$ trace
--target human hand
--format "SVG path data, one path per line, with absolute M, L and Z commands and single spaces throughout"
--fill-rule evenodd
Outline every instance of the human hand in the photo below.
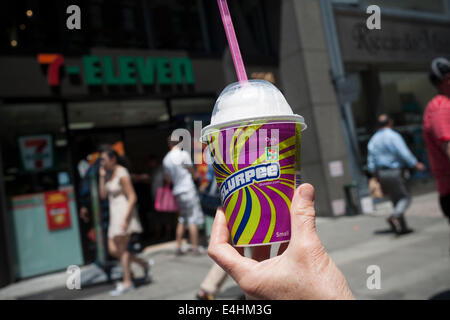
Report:
M 80 209 L 80 217 L 85 223 L 89 222 L 89 220 L 88 209 L 84 206 L 83 205 Z
M 99 172 L 99 176 L 103 178 L 106 177 L 106 171 L 103 165 L 101 167 L 100 165 Z
M 414 167 L 416 170 L 421 171 L 425 171 L 426 168 L 424 164 L 420 162 L 417 162 L 415 166 Z
M 325 251 L 317 234 L 315 226 L 314 189 L 310 184 L 302 184 L 294 193 L 291 206 L 291 239 L 289 244 L 282 254 L 270 259 L 257 261 L 243 256 L 229 242 L 230 237 L 224 212 L 220 209 L 217 211 L 212 231 L 208 253 L 212 259 L 226 271 L 238 284 L 248 297 L 259 299 L 354 299 L 352 294 L 343 275 Z

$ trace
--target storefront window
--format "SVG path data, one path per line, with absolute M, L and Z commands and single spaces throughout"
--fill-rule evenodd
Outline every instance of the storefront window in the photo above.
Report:
M 10 105 L 0 106 L 0 125 L 1 149 L 6 192 L 9 197 L 20 195 L 61 189 L 71 184 L 68 161 L 68 150 L 61 107 L 57 104 L 29 104 L 25 105 Z
M 154 47 L 158 49 L 181 49 L 200 52 L 204 52 L 205 50 L 202 31 L 200 22 L 199 9 L 195 0 L 160 0 L 158 1 L 147 1 L 150 14 L 150 21 L 152 29 L 152 36 L 154 43 Z
M 394 130 L 401 133 L 411 150 L 420 161 L 427 163 L 425 144 L 423 140 L 422 127 L 423 113 L 428 103 L 436 93 L 428 79 L 428 74 L 425 72 L 380 72 L 370 75 L 363 72 L 360 75 L 360 82 L 363 89 L 360 100 L 352 104 L 354 118 L 360 144 L 361 152 L 365 160 L 367 153 L 367 144 L 370 138 L 376 129 L 376 119 L 379 114 L 386 113 L 390 115 L 394 121 Z
M 141 1 L 121 0 L 106 1 L 102 0 L 92 0 L 85 3 L 88 8 L 87 12 L 88 18 L 86 38 L 90 47 L 97 46 L 115 47 L 120 48 L 126 47 L 147 48 L 147 40 L 144 18 L 142 14 Z
M 403 135 L 411 150 L 419 160 L 427 164 L 427 158 L 425 144 L 423 139 L 422 124 L 423 113 L 428 103 L 432 98 L 436 91 L 429 82 L 427 73 L 417 72 L 384 72 L 380 74 L 380 80 L 382 87 L 382 104 L 384 108 L 393 118 L 395 122 L 395 129 Z
M 50 17 L 55 17 L 59 7 L 59 3 L 53 2 L 40 3 L 36 1 L 4 1 L 1 3 L 0 16 L 0 47 L 3 52 L 31 52 L 39 47 L 53 50 L 58 47 L 59 37 L 59 29 L 58 20 Z
M 139 48 L 148 48 L 147 34 L 141 1 L 123 0 L 48 0 L 44 1 L 3 1 L 0 8 L 0 51 L 4 53 L 30 53 L 35 54 L 44 48 L 47 52 L 54 51 L 69 55 L 82 54 L 92 47 Z M 81 29 L 76 31 L 70 30 L 66 27 L 67 7 L 71 5 L 77 5 L 81 7 Z
M 23 104 L 0 105 L 0 135 L 5 189 L 8 200 L 8 210 L 5 214 L 13 259 L 14 275 L 16 279 L 24 278 L 66 269 L 68 265 L 80 265 L 84 264 L 79 231 L 79 225 L 69 158 L 69 144 L 66 138 L 62 105 L 55 103 L 43 103 L 41 104 Z
M 36 54 L 44 48 L 48 52 L 53 51 L 68 55 L 76 55 L 85 54 L 92 47 L 121 48 L 133 48 L 185 50 L 195 54 L 221 56 L 227 46 L 226 39 L 216 1 L 196 0 L 146 0 L 142 1 L 124 0 L 48 0 L 44 1 L 11 1 L 2 3 L 0 8 L 0 53 L 25 53 Z M 264 61 L 269 57 L 278 58 L 280 22 L 280 1 L 264 0 L 229 0 L 229 7 L 243 55 L 253 60 L 259 58 Z M 80 6 L 82 27 L 75 32 L 66 27 L 67 7 L 74 4 Z
M 380 81 L 382 88 L 382 104 L 387 112 L 391 114 L 396 118 L 398 125 L 419 124 L 422 122 L 422 114 L 426 106 L 436 92 L 428 79 L 428 74 L 424 72 L 380 72 Z
M 164 100 L 117 100 L 113 101 L 97 101 L 68 103 L 69 125 L 70 129 L 75 130 L 112 127 L 117 127 L 138 126 L 160 121 L 167 121 L 169 118 L 167 111 L 166 105 Z
M 278 44 L 276 38 L 269 31 L 269 24 L 271 25 L 271 29 L 279 24 L 279 5 L 275 4 L 271 1 L 245 0 L 231 1 L 230 9 L 234 15 L 238 36 L 244 55 L 253 55 L 276 56 L 278 51 Z M 278 30 L 276 26 L 274 30 Z
M 213 109 L 215 102 L 215 98 L 191 98 L 187 99 L 184 98 L 180 99 L 172 99 L 171 104 L 172 112 L 173 116 L 182 116 L 189 115 L 190 121 L 194 121 L 197 116 L 200 121 L 204 114 L 209 118 L 211 117 L 211 113 Z

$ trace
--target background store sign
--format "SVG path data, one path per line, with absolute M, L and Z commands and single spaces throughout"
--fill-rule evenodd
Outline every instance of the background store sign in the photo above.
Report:
M 393 19 L 387 16 L 383 16 L 382 30 L 369 30 L 366 26 L 364 16 L 346 14 L 341 12 L 337 14 L 337 25 L 343 60 L 347 62 L 362 62 L 367 63 L 374 62 L 397 63 L 411 62 L 414 63 L 429 63 L 435 56 L 448 55 L 450 51 L 450 24 L 440 24 L 423 21 L 400 19 Z
M 23 166 L 26 171 L 38 171 L 46 169 L 52 168 L 54 164 L 54 159 L 53 140 L 52 135 L 48 134 L 42 135 L 35 135 L 25 136 L 19 137 L 19 147 Z
M 65 191 L 52 191 L 44 193 L 45 199 L 45 204 L 47 220 L 47 225 L 49 230 L 51 231 L 63 229 L 71 227 L 71 222 L 69 205 L 68 196 Z
M 139 83 L 143 85 L 152 86 L 156 84 L 163 85 L 181 85 L 185 84 L 194 85 L 194 78 L 191 60 L 187 57 L 147 57 L 119 56 L 114 59 L 110 56 L 87 55 L 82 57 L 83 75 L 79 65 L 65 65 L 63 56 L 59 54 L 38 54 L 38 62 L 42 65 L 48 65 L 47 74 L 47 81 L 50 86 L 59 86 L 61 82 L 61 69 L 64 65 L 65 73 L 70 76 L 84 76 L 84 83 L 89 86 L 99 86 L 104 85 L 115 86 L 119 85 L 124 86 L 135 86 Z

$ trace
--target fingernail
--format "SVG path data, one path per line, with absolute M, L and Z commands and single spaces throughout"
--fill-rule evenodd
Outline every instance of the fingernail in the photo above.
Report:
M 299 189 L 300 196 L 303 200 L 314 201 L 314 188 L 309 184 L 303 184 Z

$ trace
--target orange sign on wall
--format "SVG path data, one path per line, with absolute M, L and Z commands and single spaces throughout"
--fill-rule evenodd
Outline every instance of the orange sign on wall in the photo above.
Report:
M 67 192 L 63 191 L 51 191 L 45 193 L 45 203 L 47 219 L 47 224 L 50 231 L 62 229 L 71 227 L 71 222 L 69 204 Z

